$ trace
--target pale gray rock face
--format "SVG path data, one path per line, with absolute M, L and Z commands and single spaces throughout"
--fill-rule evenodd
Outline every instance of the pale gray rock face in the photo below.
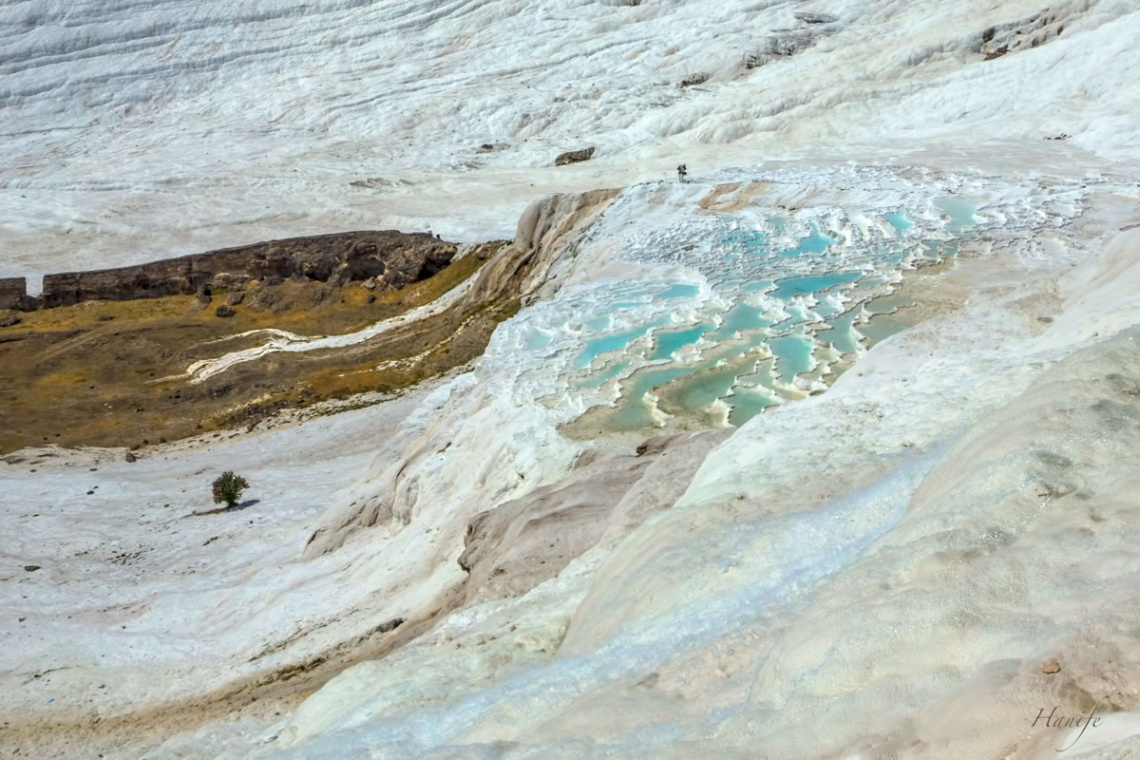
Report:
M 653 514 L 671 508 L 708 452 L 730 435 L 727 430 L 653 438 L 632 454 L 604 454 L 592 449 L 582 453 L 569 474 L 557 482 L 475 516 L 468 525 L 464 550 L 457 562 L 470 575 L 462 590 L 465 605 L 489 600 L 521 596 L 543 582 L 555 577 L 573 560 L 598 544 L 612 546 Z
M 816 2 L 578 0 L 552 3 L 298 2 L 32 0 L 0 6 L 0 208 L 0 306 L 28 307 L 42 274 L 112 268 L 336 229 L 433 230 L 464 244 L 517 236 L 479 275 L 424 311 L 519 299 L 470 370 L 363 409 L 151 448 L 144 453 L 35 449 L 2 464 L 0 607 L 0 754 L 39 757 L 627 758 L 1054 758 L 1077 734 L 1033 725 L 1041 710 L 1081 716 L 1100 702 L 1106 721 L 1078 738 L 1072 757 L 1130 760 L 1140 755 L 1136 525 L 1138 252 L 1140 149 L 1140 15 L 1133 0 L 820 1 Z M 758 237 L 804 280 L 828 272 L 914 283 L 914 276 L 853 255 L 893 241 L 903 262 L 945 239 L 948 217 L 935 198 L 969 199 L 987 225 L 926 288 L 921 322 L 874 345 L 842 348 L 850 368 L 830 387 L 810 368 L 784 381 L 785 403 L 733 429 L 631 454 L 637 440 L 569 438 L 560 426 L 621 396 L 620 361 L 688 362 L 713 339 L 656 358 L 647 322 L 684 329 L 706 318 L 724 326 L 728 283 L 754 277 Z M 852 338 L 863 312 L 828 336 L 823 323 L 845 313 L 841 285 L 776 302 L 762 286 L 740 303 L 798 330 L 808 367 L 838 364 L 827 343 Z M 188 383 L 276 350 L 343 350 L 361 337 L 264 334 L 187 374 Z M 233 514 L 196 516 L 211 472 L 238 466 L 259 486 L 259 504 Z M 662 393 L 644 407 L 649 424 L 676 425 L 685 393 Z M 338 263 L 265 277 L 355 276 Z M 589 340 L 635 335 L 577 366 Z M 596 146 L 589 161 L 554 166 L 561 151 Z M 216 274 L 213 308 L 243 275 Z M 668 280 L 697 291 L 661 306 Z M 762 366 L 734 388 L 742 393 L 767 379 Z M 63 392 L 75 378 L 48 377 L 44 392 Z M 724 421 L 724 394 L 704 418 Z M 22 324 L 0 330 L 0 341 L 18 340 Z M 271 309 L 266 289 L 245 298 Z M 800 243 L 832 240 L 809 256 Z

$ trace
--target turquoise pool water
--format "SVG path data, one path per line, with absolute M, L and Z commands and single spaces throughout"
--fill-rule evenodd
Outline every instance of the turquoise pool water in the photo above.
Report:
M 632 363 L 631 359 L 616 363 L 602 372 L 588 378 L 584 381 L 580 383 L 580 387 L 593 388 L 599 388 L 609 381 L 621 376 L 628 370 Z
M 761 279 L 743 285 L 742 290 L 748 293 L 763 292 L 775 285 L 774 280 L 768 279 Z
M 778 403 L 767 394 L 756 390 L 741 387 L 733 388 L 733 394 L 724 400 L 730 406 L 729 423 L 735 426 L 740 426 L 769 407 Z
M 709 339 L 718 341 L 730 337 L 739 332 L 764 329 L 771 326 L 774 322 L 764 316 L 765 312 L 763 308 L 742 302 L 738 302 L 725 316 L 721 326 L 716 331 L 709 334 Z
M 543 330 L 539 329 L 533 331 L 527 335 L 526 342 L 526 346 L 531 349 L 537 349 L 549 345 L 553 340 L 553 334 Z
M 859 349 L 859 337 L 854 328 L 854 323 L 858 316 L 857 309 L 852 309 L 832 319 L 830 328 L 816 333 L 816 340 L 822 345 L 831 344 L 840 352 L 855 354 Z
M 668 322 L 668 317 L 662 317 L 647 325 L 629 330 L 588 340 L 585 348 L 574 362 L 575 369 L 587 369 L 599 355 L 613 351 L 625 350 L 634 339 L 648 335 L 653 328 L 659 327 Z
M 685 297 L 696 297 L 700 292 L 699 286 L 688 284 L 675 284 L 655 295 L 656 299 L 667 299 Z
M 857 281 L 861 277 L 861 272 L 842 272 L 833 274 L 791 278 L 777 281 L 779 285 L 771 292 L 774 297 L 784 299 L 790 299 L 799 295 L 825 290 L 839 284 L 849 283 Z
M 934 200 L 934 206 L 951 218 L 951 224 L 946 228 L 952 232 L 958 232 L 968 227 L 976 225 L 977 221 L 975 214 L 977 210 L 977 205 L 965 199 L 954 196 L 944 196 Z
M 776 366 L 778 376 L 784 383 L 791 383 L 797 373 L 809 371 L 812 366 L 812 358 L 813 344 L 807 337 L 794 335 L 770 339 L 769 344 L 773 355 L 777 357 Z
M 746 249 L 760 248 L 766 245 L 767 241 L 767 235 L 763 231 L 744 229 L 736 229 L 728 232 L 721 236 L 720 243 L 726 246 L 740 245 Z
M 682 330 L 666 331 L 660 331 L 655 334 L 656 344 L 655 348 L 649 356 L 650 360 L 666 359 L 671 358 L 674 352 L 685 346 L 697 343 L 701 336 L 712 329 L 712 324 L 701 324 L 694 327 Z
M 822 253 L 831 245 L 837 242 L 837 239 L 821 234 L 818 229 L 813 227 L 813 231 L 811 235 L 801 239 L 796 247 L 783 250 L 778 254 L 780 258 L 798 257 L 806 253 Z
M 903 233 L 907 229 L 914 226 L 914 223 L 907 218 L 902 212 L 896 213 L 886 214 L 882 217 L 887 220 L 899 233 Z
M 754 221 L 755 227 L 740 226 L 737 217 L 723 216 L 724 229 L 717 218 L 702 220 L 688 239 L 660 230 L 639 251 L 638 261 L 659 264 L 668 269 L 681 265 L 696 270 L 706 283 L 675 282 L 622 293 L 623 302 L 588 313 L 588 332 L 572 366 L 585 372 L 574 382 L 594 389 L 618 379 L 621 398 L 604 412 L 604 425 L 627 430 L 654 425 L 652 407 L 644 397 L 650 390 L 660 396 L 662 409 L 670 414 L 703 414 L 718 398 L 730 407 L 729 422 L 737 425 L 780 401 L 800 396 L 829 372 L 839 372 L 838 355 L 858 355 L 875 341 L 899 329 L 899 319 L 879 313 L 910 302 L 889 296 L 901 270 L 914 260 L 937 260 L 957 254 L 960 240 L 975 236 L 977 206 L 967 198 L 946 195 L 929 201 L 944 216 L 933 222 L 929 204 L 877 213 L 898 233 L 883 235 L 884 225 L 867 229 L 835 212 L 809 223 L 773 216 Z M 638 327 L 610 313 L 617 305 L 653 310 L 661 317 Z M 855 326 L 865 308 L 876 317 L 872 324 Z
M 651 426 L 653 422 L 651 408 L 645 394 L 653 389 L 671 381 L 695 373 L 696 367 L 678 367 L 676 368 L 643 370 L 635 373 L 630 379 L 622 383 L 622 399 L 619 400 L 617 409 L 610 419 L 613 427 L 618 430 L 633 430 Z
M 705 408 L 729 393 L 736 381 L 737 372 L 734 368 L 728 367 L 700 373 L 684 384 L 680 390 L 675 394 L 676 401 L 682 409 L 688 410 Z

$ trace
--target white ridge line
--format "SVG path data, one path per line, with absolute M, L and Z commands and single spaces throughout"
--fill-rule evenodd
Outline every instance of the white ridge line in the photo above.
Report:
M 191 363 L 184 374 L 169 376 L 152 381 L 154 383 L 189 378 L 190 384 L 198 384 L 238 364 L 255 360 L 274 352 L 300 352 L 330 348 L 341 348 L 361 343 L 400 326 L 422 319 L 437 315 L 453 305 L 470 290 L 476 277 L 472 276 L 466 281 L 432 302 L 416 308 L 404 314 L 376 323 L 354 333 L 330 336 L 306 337 L 283 331 L 270 329 L 265 331 L 275 334 L 274 338 L 259 346 L 227 353 L 215 358 L 199 360 Z M 255 330 L 240 334 L 249 335 L 260 331 Z

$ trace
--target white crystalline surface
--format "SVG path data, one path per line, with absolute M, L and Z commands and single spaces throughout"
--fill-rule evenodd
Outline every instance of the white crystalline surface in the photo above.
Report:
M 709 179 L 722 184 L 766 182 L 782 195 L 794 196 L 814 186 L 845 185 L 845 207 L 820 203 L 795 215 L 761 203 L 732 214 L 695 215 L 692 210 L 709 186 L 643 185 L 624 191 L 582 245 L 570 282 L 552 301 L 538 304 L 501 328 L 492 350 L 509 353 L 537 395 L 551 404 L 575 409 L 602 402 L 616 407 L 606 424 L 620 430 L 650 428 L 663 417 L 646 399 L 644 394 L 667 383 L 689 406 L 708 407 L 722 401 L 734 425 L 743 424 L 762 408 L 825 386 L 819 378 L 832 362 L 861 353 L 866 343 L 854 324 L 865 317 L 862 307 L 874 296 L 886 294 L 914 266 L 953 259 L 962 244 L 999 229 L 1012 236 L 1036 227 L 1063 228 L 1080 207 L 1089 191 L 1074 184 L 1046 189 L 1002 187 L 998 182 L 952 177 L 919 184 L 887 171 L 839 170 L 825 173 L 725 171 Z M 720 385 L 705 391 L 709 376 L 723 375 Z M 606 274 L 615 269 L 637 272 L 618 279 Z
M 1119 159 L 1137 156 L 1129 104 L 1137 97 L 1130 42 L 1140 29 L 1132 0 L 1064 0 L 1045 12 L 1035 1 L 913 3 L 902 0 L 839 0 L 819 5 L 837 21 L 817 27 L 795 19 L 799 5 L 785 2 L 644 2 L 636 7 L 596 0 L 556 3 L 489 0 L 432 4 L 411 0 L 298 2 L 28 0 L 0 4 L 0 194 L 5 245 L 0 277 L 112 265 L 295 234 L 366 228 L 425 229 L 468 241 L 509 234 L 519 213 L 538 194 L 667 178 L 685 160 L 694 179 L 716 168 L 774 160 L 905 161 L 921 152 L 938 164 L 970 151 L 988 164 L 1040 170 L 1087 165 L 1087 150 Z M 1012 25 L 995 39 L 1063 32 L 1027 54 L 981 61 L 984 30 Z M 801 53 L 748 70 L 744 59 L 764 48 L 769 37 L 814 39 Z M 554 169 L 557 153 L 589 145 L 599 148 L 592 162 Z M 677 83 L 695 71 L 712 75 L 704 85 L 681 89 Z M 1054 145 L 1040 139 L 1064 133 L 1072 137 Z
M 1041 707 L 1076 716 L 1105 696 L 1104 719 L 1062 757 L 1140 758 L 1140 478 L 1140 78 L 1140 12 L 1131 0 L 905 2 L 901 0 L 468 2 L 21 2 L 0 4 L 0 277 L 113 265 L 290 235 L 368 228 L 430 229 L 463 241 L 510 236 L 524 207 L 543 193 L 625 188 L 556 266 L 563 285 L 501 325 L 472 369 L 383 404 L 268 432 L 171 444 L 130 465 L 116 452 L 30 452 L 0 467 L 0 722 L 71 734 L 51 752 L 70 757 L 805 758 L 1056 758 L 1077 732 L 1031 725 Z M 466 576 L 457 563 L 473 516 L 560 480 L 588 447 L 612 450 L 688 414 L 688 426 L 740 424 L 705 460 L 680 499 L 613 542 L 596 546 L 524 596 L 463 607 L 386 656 L 349 667 L 284 712 L 210 713 L 201 697 L 369 640 L 383 623 L 431 613 Z M 924 276 L 929 319 L 871 345 L 864 317 L 923 260 L 946 262 L 944 273 Z M 342 509 L 375 504 L 381 518 L 327 555 L 302 561 L 306 540 Z M 249 477 L 259 501 L 234 514 L 197 517 L 212 473 L 226 467 Z M 347 345 L 362 336 L 276 337 L 260 352 Z M 122 725 L 117 740 L 108 725 L 141 706 L 161 706 L 178 720 Z M 558 152 L 594 145 L 590 162 L 554 168 Z M 595 442 L 559 432 L 585 418 L 599 431 Z M 221 372 L 247 355 L 232 355 L 190 373 Z M 824 392 L 827 371 L 855 362 Z

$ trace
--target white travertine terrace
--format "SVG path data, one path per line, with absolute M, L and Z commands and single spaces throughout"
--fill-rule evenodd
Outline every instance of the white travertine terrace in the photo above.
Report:
M 1102 698 L 1103 719 L 1062 756 L 1118 760 L 1140 756 L 1140 522 L 1136 502 L 1140 445 L 1140 12 L 1131 0 L 905 2 L 901 0 L 546 2 L 61 2 L 31 0 L 0 6 L 0 277 L 107 266 L 290 235 L 364 228 L 429 229 L 464 242 L 511 235 L 525 206 L 546 193 L 624 187 L 577 244 L 549 263 L 553 285 L 498 329 L 476 365 L 382 404 L 267 431 L 164 445 L 129 465 L 119 452 L 31 450 L 0 466 L 0 722 L 45 728 L 38 757 L 494 757 L 1053 758 L 1078 732 L 1032 725 L 1040 708 L 1081 715 Z M 559 432 L 594 406 L 614 401 L 640 370 L 722 361 L 733 336 L 710 337 L 739 302 L 813 335 L 812 361 L 826 360 L 822 325 L 874 290 L 905 278 L 925 239 L 954 245 L 951 267 L 927 278 L 925 320 L 867 349 L 826 391 L 753 416 L 706 455 L 694 475 L 639 486 L 679 494 L 639 521 L 615 509 L 600 540 L 523 595 L 460 606 L 384 657 L 351 666 L 281 714 L 252 705 L 191 720 L 204 695 L 368 641 L 390 621 L 428 618 L 468 576 L 457 563 L 471 518 L 565 481 L 582 456 L 628 450 L 604 417 L 593 439 Z M 248 476 L 256 503 L 236 513 L 199 516 L 212 474 L 224 468 Z M 859 278 L 780 299 L 780 280 L 858 271 Z M 686 392 L 683 382 L 647 396 L 652 422 L 663 422 Z M 709 323 L 713 329 L 667 356 L 653 355 L 663 334 Z M 810 371 L 781 381 L 782 401 L 825 387 Z M 157 712 L 116 735 L 95 728 L 144 705 Z M 332 345 L 278 334 L 254 353 Z M 593 160 L 555 169 L 556 154 L 592 144 Z M 831 240 L 821 251 L 778 257 L 817 233 Z M 304 551 L 314 533 L 337 538 L 325 553 Z M 736 377 L 737 390 L 765 382 L 757 367 Z M 191 373 L 219 372 L 248 354 L 233 354 Z

